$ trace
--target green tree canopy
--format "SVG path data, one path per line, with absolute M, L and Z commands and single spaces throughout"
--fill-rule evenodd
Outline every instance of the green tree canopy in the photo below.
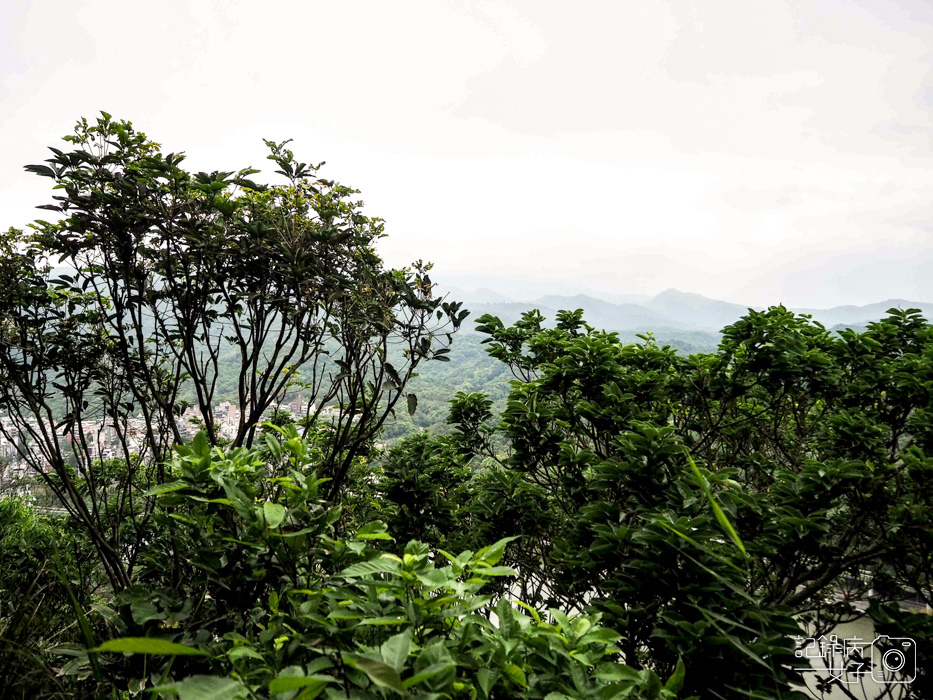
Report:
M 446 358 L 452 335 L 466 314 L 457 303 L 435 298 L 425 263 L 399 270 L 386 269 L 373 246 L 383 234 L 383 221 L 365 215 L 354 190 L 318 176 L 320 166 L 299 162 L 284 143 L 266 142 L 284 185 L 256 184 L 256 169 L 191 173 L 182 168 L 184 155 L 166 152 L 131 125 L 104 114 L 93 123 L 82 119 L 66 141 L 71 150 L 51 149 L 54 157 L 26 169 L 54 181 L 54 221 L 37 221 L 26 231 L 12 229 L 0 239 L 0 408 L 9 418 L 0 428 L 24 447 L 19 452 L 67 509 L 90 530 L 114 588 L 129 586 L 141 539 L 121 525 L 129 517 L 145 523 L 153 504 L 141 494 L 166 478 L 161 466 L 174 445 L 185 440 L 184 407 L 193 402 L 210 444 L 222 443 L 215 407 L 221 362 L 234 377 L 239 422 L 229 442 L 234 446 L 251 444 L 261 417 L 292 387 L 312 396 L 304 423 L 310 429 L 326 406 L 334 406 L 333 430 L 316 470 L 333 498 L 339 495 L 354 458 L 365 453 L 398 402 L 414 411 L 417 401 L 404 390 L 420 362 Z M 115 430 L 116 453 L 129 468 L 105 481 L 95 472 L 92 427 Z M 78 462 L 77 475 L 67 463 L 72 451 Z M 66 266 L 64 273 L 52 275 L 52 263 Z

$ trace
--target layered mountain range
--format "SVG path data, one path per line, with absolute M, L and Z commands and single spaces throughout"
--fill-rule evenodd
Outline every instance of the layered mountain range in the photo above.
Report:
M 698 294 L 669 289 L 653 297 L 612 295 L 613 301 L 588 294 L 565 295 L 547 294 L 527 301 L 518 301 L 488 287 L 471 290 L 448 288 L 442 290 L 455 299 L 464 301 L 474 320 L 484 314 L 492 314 L 511 324 L 524 312 L 537 308 L 546 318 L 553 319 L 558 310 L 583 309 L 585 320 L 592 326 L 613 331 L 656 332 L 685 331 L 717 333 L 748 312 L 751 307 L 709 298 Z M 933 318 L 933 304 L 896 298 L 863 306 L 846 305 L 826 309 L 794 308 L 794 312 L 807 314 L 828 328 L 859 327 L 882 318 L 890 308 L 919 309 L 926 318 Z

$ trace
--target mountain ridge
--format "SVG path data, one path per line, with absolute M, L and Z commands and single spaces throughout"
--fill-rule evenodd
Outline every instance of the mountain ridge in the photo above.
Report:
M 515 322 L 525 310 L 539 309 L 546 318 L 553 319 L 558 310 L 570 310 L 583 309 L 585 320 L 595 327 L 616 331 L 700 331 L 717 333 L 746 314 L 749 309 L 762 310 L 760 306 L 744 305 L 712 298 L 696 293 L 669 288 L 641 303 L 613 301 L 597 296 L 598 292 L 590 291 L 573 295 L 550 294 L 539 296 L 528 301 L 518 301 L 492 288 L 485 287 L 475 291 L 458 289 L 450 291 L 451 298 L 464 301 L 466 308 L 476 307 L 474 318 L 485 313 L 502 316 L 502 321 Z M 810 315 L 814 320 L 828 327 L 852 325 L 861 326 L 884 317 L 889 308 L 918 308 L 926 318 L 933 319 L 933 303 L 893 298 L 860 306 L 849 304 L 824 309 L 804 307 L 787 307 L 795 313 Z M 610 295 L 617 298 L 627 295 Z

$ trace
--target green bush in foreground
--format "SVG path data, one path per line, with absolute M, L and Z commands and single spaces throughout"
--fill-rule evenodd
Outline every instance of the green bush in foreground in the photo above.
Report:
M 500 564 L 508 538 L 474 552 L 432 554 L 427 545 L 411 540 L 398 555 L 382 549 L 393 541 L 382 522 L 367 523 L 341 540 L 334 537 L 341 509 L 319 499 L 320 482 L 309 468 L 309 450 L 292 428 L 283 430 L 281 442 L 270 437 L 264 447 L 282 461 L 278 476 L 269 476 L 259 448 L 220 450 L 199 439 L 179 448 L 170 468 L 173 480 L 156 488 L 158 503 L 141 583 L 119 593 L 113 606 L 98 604 L 92 617 L 96 647 L 76 646 L 58 650 L 75 656 L 62 671 L 73 680 L 76 695 L 99 696 L 147 691 L 158 697 L 180 696 L 181 700 L 216 698 L 550 698 L 674 698 L 684 679 L 682 666 L 664 683 L 653 671 L 633 669 L 617 662 L 619 634 L 601 626 L 599 615 L 568 616 L 556 609 L 547 616 L 522 602 L 481 593 L 492 579 L 517 576 L 517 571 Z M 167 579 L 175 556 L 186 560 L 191 568 L 173 586 Z

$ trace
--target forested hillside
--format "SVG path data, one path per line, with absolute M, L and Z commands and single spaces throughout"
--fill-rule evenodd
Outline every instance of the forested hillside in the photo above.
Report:
M 475 304 L 467 308 L 471 314 L 464 323 L 464 327 L 456 337 L 447 363 L 430 363 L 408 386 L 418 395 L 418 411 L 413 415 L 397 411 L 394 421 L 387 423 L 386 438 L 392 439 L 409 433 L 416 428 L 428 429 L 433 432 L 450 430 L 445 421 L 449 410 L 449 401 L 456 392 L 479 392 L 487 395 L 493 400 L 496 414 L 502 409 L 509 390 L 509 382 L 517 378 L 506 367 L 488 357 L 485 336 L 475 331 L 476 318 L 482 313 L 491 313 L 508 322 L 518 321 L 517 309 L 509 309 L 503 314 L 492 313 L 503 309 L 500 305 Z M 684 354 L 713 351 L 718 343 L 717 333 L 666 330 L 656 334 L 655 341 L 660 345 L 668 345 Z M 621 343 L 644 343 L 645 339 L 635 331 L 624 331 L 617 334 Z M 557 311 L 543 307 L 541 315 L 549 315 L 549 325 L 553 326 L 556 322 Z M 530 310 L 529 306 L 521 305 L 522 310 Z

